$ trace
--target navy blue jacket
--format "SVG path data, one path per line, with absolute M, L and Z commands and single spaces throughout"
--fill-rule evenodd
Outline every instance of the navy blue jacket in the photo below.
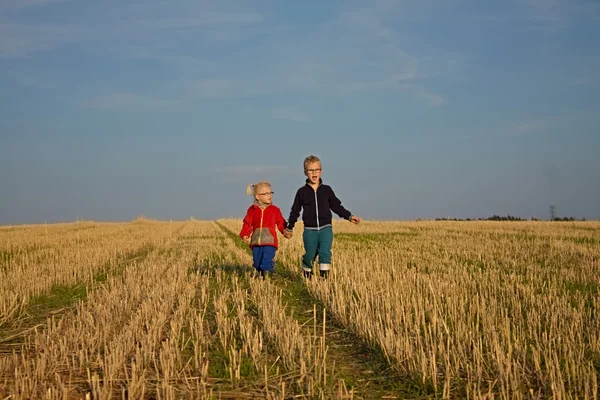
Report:
M 297 191 L 290 213 L 288 220 L 287 230 L 292 231 L 302 209 L 302 219 L 304 223 L 305 229 L 320 229 L 327 226 L 331 226 L 332 222 L 332 211 L 336 213 L 339 217 L 349 220 L 352 216 L 351 212 L 344 208 L 339 200 L 330 186 L 322 184 L 322 180 L 320 180 L 316 191 L 310 186 L 307 179 L 306 184 Z

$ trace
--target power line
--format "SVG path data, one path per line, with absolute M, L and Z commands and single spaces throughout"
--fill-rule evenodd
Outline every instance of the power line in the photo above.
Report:
M 551 221 L 555 220 L 556 216 L 556 206 L 554 205 L 550 205 L 549 207 L 550 219 Z

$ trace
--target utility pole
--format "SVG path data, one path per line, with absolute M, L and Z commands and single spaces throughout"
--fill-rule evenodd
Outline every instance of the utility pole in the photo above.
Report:
M 555 220 L 556 216 L 556 206 L 554 205 L 550 205 L 549 210 L 550 216 L 550 220 L 553 221 Z

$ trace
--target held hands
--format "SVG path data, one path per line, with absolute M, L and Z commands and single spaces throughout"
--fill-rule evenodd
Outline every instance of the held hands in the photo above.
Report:
M 358 225 L 360 222 L 360 218 L 356 216 L 351 216 L 350 221 L 352 223 L 356 225 Z
M 283 235 L 286 239 L 290 239 L 293 235 L 293 232 L 291 231 L 286 230 L 282 233 Z

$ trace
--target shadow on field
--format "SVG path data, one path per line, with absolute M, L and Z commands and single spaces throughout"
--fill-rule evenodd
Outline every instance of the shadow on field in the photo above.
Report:
M 195 264 L 191 267 L 188 272 L 203 275 L 213 275 L 217 273 L 217 271 L 221 271 L 229 275 L 236 275 L 240 277 L 243 277 L 249 274 L 252 276 L 255 272 L 254 268 L 248 265 L 244 264 L 230 263 L 221 264 L 203 263 Z

